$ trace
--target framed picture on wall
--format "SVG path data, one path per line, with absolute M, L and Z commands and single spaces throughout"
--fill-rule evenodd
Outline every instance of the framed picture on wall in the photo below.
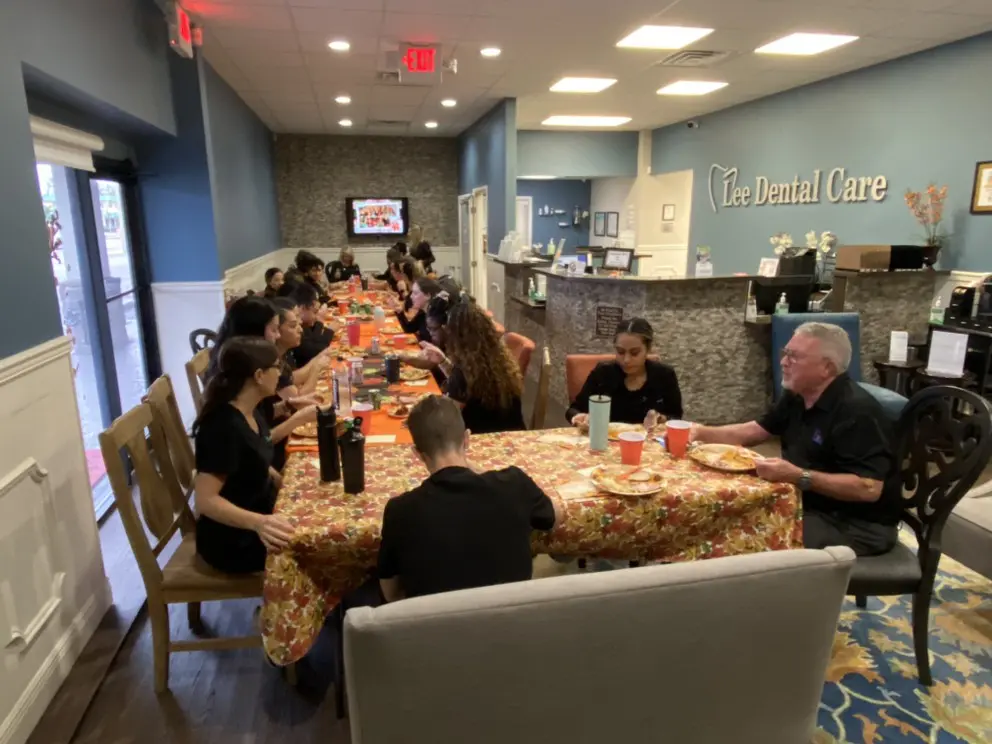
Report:
M 606 215 L 606 237 L 618 238 L 619 234 L 619 212 L 608 212 Z
M 662 219 L 663 222 L 673 222 L 675 219 L 675 204 L 663 204 Z
M 992 214 L 992 161 L 977 162 L 971 209 L 972 214 Z
M 606 232 L 606 212 L 594 212 L 594 236 L 605 236 Z

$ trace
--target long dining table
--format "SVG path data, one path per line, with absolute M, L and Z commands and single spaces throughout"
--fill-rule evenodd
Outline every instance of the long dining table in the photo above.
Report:
M 562 517 L 550 532 L 533 534 L 533 551 L 561 557 L 671 562 L 802 547 L 801 501 L 792 485 L 768 483 L 748 474 L 730 474 L 710 470 L 689 459 L 673 459 L 657 440 L 646 442 L 641 463 L 662 475 L 662 491 L 647 497 L 630 498 L 606 494 L 591 488 L 581 472 L 587 467 L 620 462 L 618 445 L 611 443 L 605 452 L 594 452 L 570 429 L 471 436 L 469 459 L 479 471 L 518 466 L 560 503 Z M 273 662 L 283 665 L 299 660 L 311 649 L 327 617 L 344 595 L 365 583 L 376 566 L 384 506 L 389 499 L 419 485 L 429 474 L 409 445 L 408 432 L 382 411 L 372 416 L 365 458 L 365 491 L 356 495 L 344 494 L 341 482 L 321 482 L 317 447 L 291 443 L 275 511 L 293 523 L 296 533 L 288 550 L 267 557 L 261 624 L 264 649 Z M 438 393 L 437 384 L 431 381 L 410 391 Z M 362 344 L 367 345 L 376 330 L 362 326 Z

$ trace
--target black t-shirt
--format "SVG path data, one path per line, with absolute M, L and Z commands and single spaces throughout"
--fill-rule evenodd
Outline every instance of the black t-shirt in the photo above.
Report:
M 426 313 L 420 309 L 412 319 L 408 319 L 405 313 L 401 312 L 397 314 L 397 318 L 404 333 L 412 334 L 416 336 L 418 341 L 430 341 L 430 335 L 427 327 L 426 318 Z M 408 298 L 403 310 L 409 310 L 411 306 Z
M 359 266 L 356 262 L 350 266 L 346 266 L 340 261 L 334 261 L 326 266 L 325 272 L 329 282 L 334 283 L 350 280 L 353 276 L 361 276 L 361 271 Z
M 681 419 L 683 415 L 682 397 L 674 368 L 649 358 L 646 362 L 646 380 L 643 386 L 637 390 L 629 390 L 626 386 L 624 369 L 614 361 L 600 362 L 589 375 L 579 394 L 565 415 L 569 421 L 578 413 L 589 413 L 589 398 L 594 395 L 605 395 L 610 397 L 610 422 L 638 424 L 643 423 L 649 411 L 654 410 L 670 419 Z
M 321 304 L 325 304 L 330 300 L 329 296 L 324 289 L 319 283 L 308 276 L 305 276 L 304 279 L 308 284 L 314 288 L 318 295 L 318 299 Z
M 785 390 L 778 403 L 757 423 L 766 431 L 781 438 L 782 458 L 802 468 L 826 473 L 847 473 L 884 482 L 882 495 L 877 502 L 852 502 L 842 501 L 811 491 L 803 492 L 803 506 L 805 510 L 833 513 L 885 524 L 897 524 L 902 510 L 901 491 L 897 478 L 893 477 L 892 425 L 881 406 L 871 395 L 843 373 L 831 383 L 811 408 L 807 409 L 801 396 Z
M 195 439 L 196 468 L 200 472 L 226 478 L 219 494 L 238 507 L 260 514 L 269 514 L 273 512 L 277 492 L 269 471 L 273 454 L 268 425 L 257 409 L 254 416 L 259 432 L 253 431 L 242 413 L 231 405 L 225 404 L 210 412 L 199 423 Z M 264 570 L 265 550 L 256 532 L 223 525 L 205 516 L 199 516 L 196 527 L 197 551 L 209 565 L 226 572 L 240 573 Z
M 477 397 L 471 395 L 465 375 L 457 365 L 452 370 L 447 382 L 447 396 L 463 404 L 462 413 L 465 426 L 474 434 L 478 434 L 525 430 L 526 426 L 523 417 L 521 399 L 513 396 L 509 408 L 494 408 L 487 406 Z
M 303 327 L 300 345 L 294 351 L 294 358 L 299 367 L 305 366 L 329 346 L 333 340 L 334 336 L 333 331 L 325 327 L 320 321 L 316 321 L 310 326 Z
M 409 597 L 531 579 L 532 573 L 531 535 L 533 530 L 551 530 L 555 518 L 553 504 L 535 482 L 516 467 L 479 474 L 467 468 L 451 467 L 436 472 L 416 488 L 390 500 L 385 507 L 378 564 L 379 578 L 399 578 L 404 594 Z

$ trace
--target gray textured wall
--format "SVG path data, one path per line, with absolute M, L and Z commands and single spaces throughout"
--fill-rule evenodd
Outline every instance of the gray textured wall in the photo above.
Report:
M 291 248 L 391 244 L 391 240 L 379 238 L 348 238 L 345 216 L 345 198 L 361 196 L 408 197 L 411 221 L 425 227 L 428 241 L 437 245 L 458 245 L 458 145 L 455 139 L 433 138 L 291 135 L 279 134 L 275 146 L 276 173 L 279 213 L 284 247 Z

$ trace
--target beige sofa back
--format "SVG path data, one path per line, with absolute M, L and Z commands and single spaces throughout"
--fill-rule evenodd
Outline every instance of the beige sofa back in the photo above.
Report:
M 804 744 L 810 740 L 841 605 L 855 556 L 847 547 L 821 551 L 787 551 L 545 579 L 412 599 L 375 609 L 361 607 L 348 612 L 345 625 L 345 657 L 353 744 L 575 744 L 603 742 L 697 744 Z

